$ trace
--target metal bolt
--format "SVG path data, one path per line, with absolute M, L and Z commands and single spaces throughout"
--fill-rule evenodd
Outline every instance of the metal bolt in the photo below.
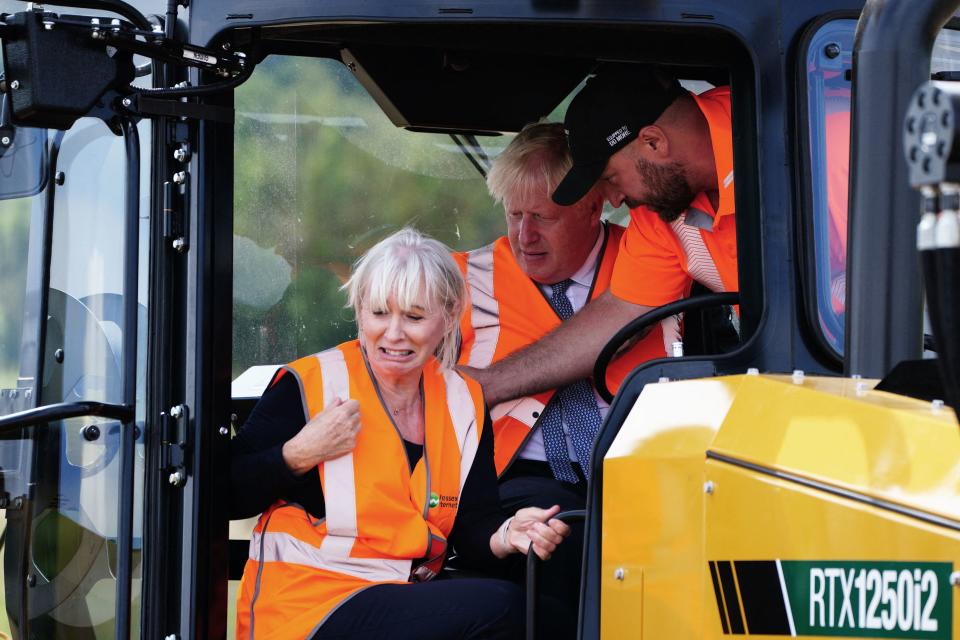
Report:
M 86 441 L 91 442 L 95 441 L 100 438 L 101 433 L 100 428 L 96 425 L 89 425 L 80 431 Z
M 670 378 L 665 376 L 662 376 L 658 378 L 658 383 L 666 383 L 670 382 Z
M 943 409 L 945 405 L 944 401 L 941 399 L 934 399 L 931 403 L 931 407 L 933 411 L 938 411 Z
M 794 384 L 801 384 L 804 382 L 805 374 L 803 370 L 798 369 L 793 371 L 792 376 L 792 380 Z
M 174 472 L 169 475 L 168 480 L 169 484 L 173 486 L 181 486 L 185 481 L 186 475 L 180 470 Z
M 841 52 L 841 48 L 839 44 L 835 43 L 830 43 L 825 46 L 824 50 L 824 54 L 827 58 L 831 59 L 835 59 L 839 56 Z
M 28 587 L 35 587 L 37 582 L 36 575 L 31 573 L 27 575 L 27 579 L 26 580 Z
M 173 158 L 178 162 L 183 163 L 188 162 L 191 156 L 189 146 L 183 144 L 173 151 Z
M 951 586 L 956 587 L 960 587 L 960 571 L 955 571 L 950 574 L 949 578 L 949 582 Z
M 132 104 L 132 100 L 129 98 L 123 98 L 121 102 L 122 102 L 122 105 L 126 108 L 130 108 Z
M 184 253 L 187 248 L 187 244 L 185 238 L 179 237 L 172 241 L 172 245 L 173 249 L 179 253 Z
M 166 636 L 164 640 L 177 640 L 177 638 L 176 634 L 170 634 Z
M 22 508 L 23 507 L 23 503 L 24 501 L 22 497 L 16 497 L 13 501 L 13 508 L 18 510 Z
M 65 173 L 62 171 L 58 171 L 55 176 L 55 182 L 58 186 L 62 186 L 65 182 Z
M 748 367 L 746 374 L 751 376 L 755 376 L 759 375 L 759 369 L 755 367 L 750 367 L 749 369 Z
M 115 18 L 111 20 L 111 27 L 114 32 L 119 32 L 121 24 L 120 20 Z
M 44 28 L 44 29 L 48 31 L 53 29 L 54 25 L 54 23 L 52 19 L 47 18 L 42 21 Z
M 172 418 L 177 419 L 181 418 L 183 416 L 185 407 L 181 404 L 179 404 L 174 406 L 170 408 L 169 414 Z
M 172 179 L 175 184 L 183 184 L 186 180 L 186 172 L 182 171 L 178 171 L 173 174 Z
M 715 490 L 715 485 L 713 481 L 708 480 L 704 483 L 703 488 L 705 494 L 712 495 Z
M 3 136 L 0 140 L 0 144 L 1 144 L 6 147 L 10 146 L 10 145 L 12 141 L 10 137 L 8 136 Z
M 17 80 L 13 80 L 10 84 L 10 88 L 14 90 L 15 90 L 19 89 L 20 85 L 19 81 Z
M 625 570 L 621 567 L 617 567 L 614 572 L 614 578 L 619 581 L 623 581 L 625 578 Z
M 224 51 L 230 51 L 231 47 L 231 44 L 228 42 L 224 42 L 221 46 Z
M 57 363 L 62 363 L 64 360 L 64 350 L 61 348 L 57 348 L 54 353 L 54 358 Z
M 220 426 L 219 431 L 220 435 L 225 436 L 229 435 L 229 429 L 225 426 Z

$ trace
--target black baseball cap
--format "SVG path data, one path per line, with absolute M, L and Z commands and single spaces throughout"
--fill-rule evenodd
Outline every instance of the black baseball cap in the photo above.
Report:
M 665 79 L 650 68 L 636 65 L 612 64 L 600 68 L 573 99 L 566 113 L 564 124 L 572 157 L 573 165 L 552 194 L 553 201 L 563 207 L 574 204 L 586 195 L 602 174 L 610 157 L 637 137 L 642 128 L 654 123 L 673 101 L 685 92 L 675 79 Z

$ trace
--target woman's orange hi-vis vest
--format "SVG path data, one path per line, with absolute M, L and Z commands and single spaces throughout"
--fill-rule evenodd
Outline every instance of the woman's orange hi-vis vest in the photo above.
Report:
M 453 254 L 468 284 L 470 302 L 461 320 L 462 343 L 459 363 L 479 368 L 485 368 L 524 347 L 535 342 L 561 324 L 560 319 L 536 283 L 525 274 L 514 258 L 507 237 L 502 237 L 491 244 L 470 252 Z M 550 391 L 505 402 L 491 408 L 495 442 L 495 461 L 498 476 L 506 470 L 532 433 L 545 407 L 556 391 Z M 614 392 L 626 376 L 639 364 L 648 360 L 666 357 L 664 336 L 679 335 L 678 320 L 669 318 L 658 325 L 631 349 L 611 362 L 607 374 L 607 387 Z M 603 224 L 604 237 L 589 299 L 594 299 L 609 288 L 610 280 L 624 228 L 617 225 Z
M 356 340 L 294 362 L 284 368 L 298 380 L 307 421 L 336 398 L 359 400 L 361 427 L 353 452 L 318 465 L 327 517 L 315 521 L 300 505 L 278 501 L 260 516 L 254 531 L 238 597 L 237 639 L 310 638 L 329 615 L 343 602 L 364 588 L 383 583 L 397 583 L 430 579 L 439 571 L 446 552 L 446 540 L 454 524 L 461 491 L 476 454 L 485 415 L 480 385 L 440 366 L 433 358 L 424 366 L 422 383 L 425 436 L 423 456 L 411 472 L 402 439 L 384 408 Z

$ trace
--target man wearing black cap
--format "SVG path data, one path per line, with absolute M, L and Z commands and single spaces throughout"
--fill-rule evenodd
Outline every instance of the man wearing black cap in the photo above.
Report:
M 599 181 L 606 198 L 615 208 L 625 203 L 631 208 L 631 222 L 622 242 L 609 289 L 563 325 L 537 343 L 482 372 L 469 371 L 482 383 L 487 401 L 492 404 L 550 388 L 590 375 L 594 360 L 608 339 L 625 324 L 648 310 L 687 296 L 694 279 L 713 291 L 738 291 L 737 276 L 732 144 L 729 89 L 723 86 L 696 96 L 683 90 L 675 80 L 667 81 L 642 66 L 609 64 L 592 77 L 572 102 L 564 119 L 574 164 L 552 196 L 561 206 L 576 203 Z

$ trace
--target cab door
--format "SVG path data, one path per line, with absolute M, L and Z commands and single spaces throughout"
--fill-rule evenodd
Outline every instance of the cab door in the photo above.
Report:
M 146 252 L 148 245 L 148 189 L 139 186 L 149 175 L 149 122 L 128 123 L 120 136 L 98 118 L 82 118 L 66 133 L 3 125 L 0 179 L 0 485 L 0 505 L 6 510 L 2 540 L 5 615 L 0 618 L 0 632 L 13 638 L 116 638 L 138 633 L 139 570 L 141 550 L 146 314 Z

